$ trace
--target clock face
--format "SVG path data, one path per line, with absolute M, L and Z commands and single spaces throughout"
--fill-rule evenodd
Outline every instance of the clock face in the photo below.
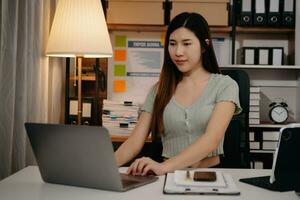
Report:
M 281 106 L 275 106 L 275 107 L 271 109 L 271 111 L 270 116 L 273 121 L 277 123 L 282 123 L 286 121 L 288 117 L 288 113 L 287 109 Z

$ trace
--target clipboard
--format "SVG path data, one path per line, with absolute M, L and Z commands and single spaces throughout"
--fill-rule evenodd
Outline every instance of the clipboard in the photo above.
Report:
M 240 192 L 233 180 L 230 174 L 222 173 L 224 180 L 226 184 L 226 187 L 215 187 L 207 186 L 203 187 L 201 186 L 190 186 L 186 185 L 186 186 L 181 185 L 177 185 L 174 180 L 174 177 L 175 173 L 168 173 L 165 177 L 163 189 L 163 193 L 166 194 L 170 195 L 174 194 L 179 195 L 177 194 L 188 195 L 240 195 Z

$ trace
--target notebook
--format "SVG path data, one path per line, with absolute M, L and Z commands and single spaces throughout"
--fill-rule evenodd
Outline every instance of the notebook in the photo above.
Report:
M 107 129 L 103 127 L 89 126 L 61 125 L 51 124 L 24 123 L 34 153 L 39 167 L 42 178 L 45 182 L 59 184 L 92 188 L 116 191 L 124 191 L 156 181 L 159 177 L 151 176 L 133 176 L 119 173 L 114 154 L 112 143 Z
M 169 173 L 166 175 L 163 189 L 163 193 L 165 194 L 169 194 L 202 195 L 239 195 L 240 193 L 239 189 L 237 188 L 235 183 L 230 174 L 220 172 L 216 171 L 217 175 L 217 178 L 215 182 L 207 182 L 203 181 L 199 182 L 195 182 L 191 180 L 187 181 L 182 179 L 183 170 L 178 170 L 173 173 Z M 208 170 L 206 169 L 197 169 L 197 171 L 200 170 Z M 190 175 L 193 176 L 193 170 Z
M 280 136 L 277 149 L 276 150 L 274 156 L 272 168 L 272 173 L 268 176 L 259 177 L 255 177 L 240 179 L 241 182 L 247 183 L 256 186 L 275 191 L 288 191 L 297 189 L 300 185 L 300 162 L 299 158 L 300 150 L 300 124 L 291 124 L 280 129 Z

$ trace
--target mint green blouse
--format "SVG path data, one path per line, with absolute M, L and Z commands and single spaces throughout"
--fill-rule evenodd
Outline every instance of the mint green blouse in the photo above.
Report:
M 178 154 L 203 134 L 207 126 L 213 110 L 216 103 L 223 101 L 228 101 L 232 102 L 236 105 L 235 114 L 241 113 L 241 109 L 239 99 L 239 89 L 237 84 L 233 79 L 226 75 L 212 73 L 207 85 L 202 94 L 191 106 L 185 107 L 179 104 L 173 95 L 170 101 L 166 106 L 163 115 L 163 119 L 165 134 L 161 137 L 163 148 L 162 156 L 169 158 Z M 153 105 L 157 89 L 157 87 L 153 86 L 147 96 L 144 104 L 141 111 L 152 113 Z M 213 156 L 223 154 L 223 147 L 224 137 L 217 148 L 207 156 Z

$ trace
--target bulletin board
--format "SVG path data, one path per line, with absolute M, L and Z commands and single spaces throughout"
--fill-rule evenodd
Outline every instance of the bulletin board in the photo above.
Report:
M 142 104 L 151 87 L 158 81 L 163 61 L 163 51 L 164 37 L 162 33 L 142 32 L 112 32 L 110 36 L 114 52 L 113 57 L 108 60 L 108 99 L 116 101 L 132 101 L 139 104 Z

